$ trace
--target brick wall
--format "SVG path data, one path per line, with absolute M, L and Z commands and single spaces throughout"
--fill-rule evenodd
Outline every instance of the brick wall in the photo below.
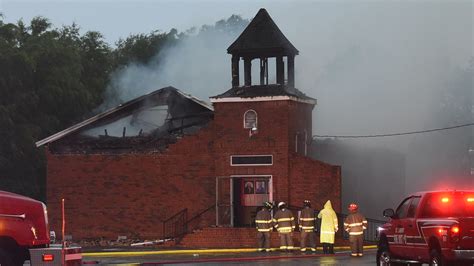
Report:
M 311 137 L 311 105 L 286 101 L 269 101 L 265 102 L 216 103 L 214 120 L 195 135 L 184 137 L 168 147 L 164 153 L 134 153 L 110 155 L 104 154 L 54 154 L 47 152 L 48 161 L 47 184 L 47 198 L 52 229 L 60 232 L 60 198 L 66 198 L 67 231 L 76 239 L 103 237 L 113 239 L 120 235 L 145 239 L 156 239 L 162 236 L 162 221 L 170 217 L 184 208 L 188 208 L 188 219 L 216 203 L 216 176 L 271 175 L 273 183 L 273 201 L 286 201 L 290 204 L 300 206 L 304 199 L 314 200 L 315 208 L 320 208 L 327 199 L 331 199 L 336 210 L 340 210 L 340 168 L 329 165 L 294 153 L 292 143 L 295 134 L 306 129 Z M 230 166 L 230 155 L 258 155 L 273 155 L 273 166 Z M 243 114 L 250 109 L 256 110 L 258 117 L 258 134 L 249 138 L 249 130 L 243 128 Z M 192 229 L 205 227 L 216 223 L 214 210 L 193 221 Z
M 314 106 L 309 104 L 298 102 L 288 102 L 289 109 L 288 111 L 289 121 L 289 152 L 297 152 L 298 154 L 305 155 L 305 146 L 309 153 L 309 146 L 311 142 L 312 134 L 312 111 Z
M 202 130 L 198 135 L 185 137 L 170 147 L 165 154 L 144 153 L 113 155 L 55 155 L 48 152 L 47 189 L 47 197 L 51 228 L 60 233 L 60 198 L 66 199 L 67 234 L 72 234 L 75 239 L 104 237 L 113 239 L 120 235 L 144 238 L 159 238 L 162 233 L 162 221 L 168 218 L 184 208 L 189 208 L 188 218 L 212 205 L 215 201 L 215 182 L 213 161 L 209 151 L 209 130 Z
M 273 188 L 274 198 L 279 199 L 288 199 L 288 147 L 289 101 L 268 101 L 266 102 L 251 102 L 217 103 L 214 104 L 215 113 L 214 118 L 215 129 L 217 134 L 214 143 L 214 150 L 222 159 L 216 160 L 216 174 L 224 176 L 235 175 L 272 175 L 273 179 Z M 253 167 L 237 166 L 230 166 L 229 159 L 231 155 L 273 155 L 273 166 L 257 166 Z M 245 112 L 251 109 L 257 112 L 257 121 L 258 133 L 249 138 L 249 130 L 243 127 L 243 117 Z
M 311 200 L 313 207 L 318 210 L 323 208 L 324 204 L 327 200 L 331 200 L 332 205 L 336 212 L 341 212 L 341 174 L 340 167 L 332 165 L 293 153 L 290 158 L 291 162 L 290 175 L 290 188 L 292 192 L 289 204 L 295 206 L 302 206 L 304 200 Z

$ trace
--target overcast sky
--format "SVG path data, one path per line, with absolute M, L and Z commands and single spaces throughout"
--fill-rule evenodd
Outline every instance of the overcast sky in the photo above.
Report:
M 237 1 L 221 0 L 217 1 L 181 0 L 174 1 L 170 0 L 153 1 L 149 0 L 128 1 L 120 0 L 85 0 L 81 1 L 65 0 L 48 1 L 40 0 L 33 1 L 13 0 L 0 0 L 0 9 L 6 21 L 15 22 L 20 19 L 28 22 L 34 17 L 39 15 L 49 18 L 55 26 L 68 25 L 75 21 L 84 30 L 96 30 L 104 34 L 108 42 L 112 44 L 121 37 L 125 37 L 132 33 L 146 33 L 156 30 L 168 31 L 173 28 L 183 31 L 192 27 L 207 24 L 213 24 L 220 19 L 227 18 L 234 13 L 249 18 L 253 17 L 260 7 L 278 6 L 278 1 Z

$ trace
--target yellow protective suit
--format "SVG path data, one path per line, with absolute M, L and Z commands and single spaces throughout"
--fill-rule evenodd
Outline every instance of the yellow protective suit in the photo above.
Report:
M 335 238 L 335 234 L 338 230 L 338 221 L 337 216 L 335 212 L 332 207 L 330 200 L 329 200 L 324 204 L 324 209 L 319 212 L 318 216 L 322 221 L 321 220 L 320 238 L 320 242 L 323 243 L 327 243 L 334 244 Z

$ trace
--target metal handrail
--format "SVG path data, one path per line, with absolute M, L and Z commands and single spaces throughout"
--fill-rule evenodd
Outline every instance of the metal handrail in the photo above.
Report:
M 200 212 L 188 220 L 188 208 L 183 209 L 167 219 L 162 222 L 163 230 L 163 238 L 178 238 L 188 233 L 188 228 L 190 223 L 196 220 L 208 212 L 215 208 L 215 204 Z
M 212 205 L 206 209 L 197 214 L 187 221 L 186 224 L 188 224 L 192 222 L 194 220 L 200 217 L 207 212 L 215 208 L 215 204 Z
M 171 220 L 185 212 L 187 212 L 187 208 L 185 208 L 181 210 L 174 215 L 167 219 L 162 222 L 165 223 Z
M 187 213 L 188 209 L 186 208 L 185 208 L 174 215 L 162 222 L 163 228 L 163 238 L 175 238 L 183 235 L 187 233 Z M 171 232 L 168 232 L 167 228 L 171 228 Z

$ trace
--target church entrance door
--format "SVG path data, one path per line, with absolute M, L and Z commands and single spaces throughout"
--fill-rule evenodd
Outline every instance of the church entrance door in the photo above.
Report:
M 262 206 L 265 201 L 272 201 L 272 191 L 271 176 L 265 175 L 256 175 L 254 176 L 232 176 L 232 186 L 233 190 L 232 192 L 233 224 L 236 227 L 255 227 L 255 216 L 259 207 Z

